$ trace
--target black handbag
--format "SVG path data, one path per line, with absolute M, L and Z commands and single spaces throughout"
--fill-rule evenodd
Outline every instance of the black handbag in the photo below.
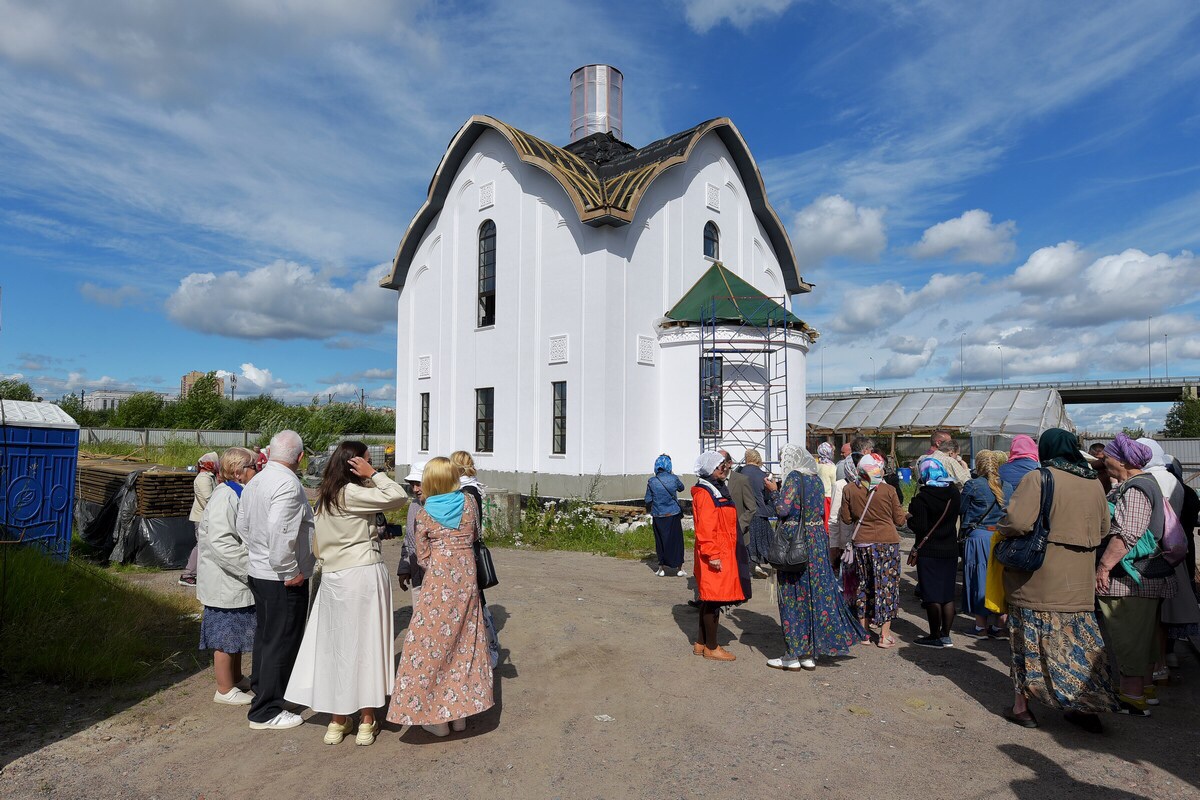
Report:
M 474 544 L 474 553 L 477 570 L 478 586 L 482 591 L 498 585 L 498 579 L 490 551 L 485 544 L 477 540 Z
M 779 572 L 797 573 L 805 571 L 809 558 L 808 544 L 801 529 L 804 521 L 800 520 L 796 527 L 794 536 L 787 536 L 782 529 L 786 526 L 782 523 L 770 530 L 766 556 L 767 562 Z M 803 506 L 803 482 L 801 482 L 801 506 Z
M 1042 485 L 1041 504 L 1039 514 L 1030 533 L 1020 537 L 1004 538 L 996 545 L 995 556 L 1006 568 L 1024 572 L 1034 572 L 1042 566 L 1048 541 L 1049 527 L 1049 518 L 1053 500 L 1054 487 L 1052 475 L 1047 468 L 1041 468 Z

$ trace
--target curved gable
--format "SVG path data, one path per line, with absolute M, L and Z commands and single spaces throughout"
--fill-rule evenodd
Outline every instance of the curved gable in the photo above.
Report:
M 549 174 L 565 190 L 582 222 L 591 225 L 624 225 L 633 222 L 638 204 L 654 180 L 672 167 L 686 163 L 705 134 L 712 132 L 720 137 L 743 179 L 754 213 L 759 217 L 777 255 L 789 293 L 808 292 L 812 288 L 798 273 L 794 251 L 783 225 L 768 202 L 762 176 L 739 131 L 729 118 L 718 118 L 637 149 L 630 148 L 611 159 L 595 162 L 586 160 L 570 150 L 558 147 L 486 115 L 474 115 L 454 136 L 431 181 L 426 200 L 410 224 L 398 248 L 391 273 L 380 283 L 384 288 L 401 289 L 422 235 L 445 204 L 454 178 L 479 136 L 488 130 L 495 130 L 509 142 L 521 160 Z

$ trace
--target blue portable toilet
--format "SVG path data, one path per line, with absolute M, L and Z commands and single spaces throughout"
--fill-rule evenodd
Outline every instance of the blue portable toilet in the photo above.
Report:
M 78 453 L 79 425 L 59 407 L 50 403 L 0 400 L 0 522 L 5 529 L 0 538 L 7 541 L 17 540 L 38 546 L 61 561 L 68 557 L 71 539 Z

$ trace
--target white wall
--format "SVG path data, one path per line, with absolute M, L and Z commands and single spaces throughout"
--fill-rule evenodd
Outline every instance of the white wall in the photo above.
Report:
M 711 133 L 698 144 L 692 160 L 661 175 L 649 189 L 631 226 L 594 228 L 582 224 L 561 186 L 541 170 L 521 163 L 504 137 L 490 130 L 478 139 L 454 180 L 445 206 L 421 239 L 398 301 L 397 460 L 410 462 L 462 448 L 473 452 L 480 469 L 529 473 L 621 475 L 646 472 L 664 449 L 684 460 L 698 449 L 697 345 L 660 348 L 655 323 L 712 264 L 703 257 L 703 227 L 711 219 L 721 229 L 721 259 L 727 268 L 768 294 L 783 295 L 778 262 L 750 206 L 741 180 L 721 140 Z M 497 225 L 497 322 L 490 329 L 476 329 L 477 231 L 485 218 Z M 474 452 L 475 387 L 495 387 L 495 446 L 492 454 Z M 565 456 L 551 455 L 551 381 L 568 382 L 568 444 Z M 803 432 L 803 348 L 795 348 L 790 371 L 796 397 L 788 403 Z M 418 452 L 419 392 L 431 393 L 430 449 Z M 549 363 L 551 337 L 567 336 L 567 363 Z M 652 337 L 653 365 L 637 363 L 638 335 Z M 719 212 L 706 207 L 708 184 L 719 187 Z M 494 186 L 494 205 L 480 210 L 480 188 Z M 422 355 L 432 356 L 430 378 L 416 377 Z

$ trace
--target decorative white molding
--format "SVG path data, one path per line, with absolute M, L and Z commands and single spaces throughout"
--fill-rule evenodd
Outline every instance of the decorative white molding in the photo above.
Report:
M 420 355 L 417 359 L 417 379 L 427 379 L 431 378 L 432 371 L 431 367 L 432 363 L 432 355 Z
M 567 363 L 569 355 L 569 346 L 568 335 L 562 334 L 549 337 L 549 353 L 548 364 L 554 364 Z
M 720 187 L 710 183 L 706 183 L 706 206 L 713 211 L 720 212 Z
M 495 193 L 495 185 L 494 181 L 490 181 L 479 186 L 479 210 L 483 210 L 494 205 Z
M 638 364 L 654 366 L 655 361 L 654 357 L 655 351 L 654 349 L 655 341 L 653 337 L 638 334 L 637 339 L 636 359 Z

